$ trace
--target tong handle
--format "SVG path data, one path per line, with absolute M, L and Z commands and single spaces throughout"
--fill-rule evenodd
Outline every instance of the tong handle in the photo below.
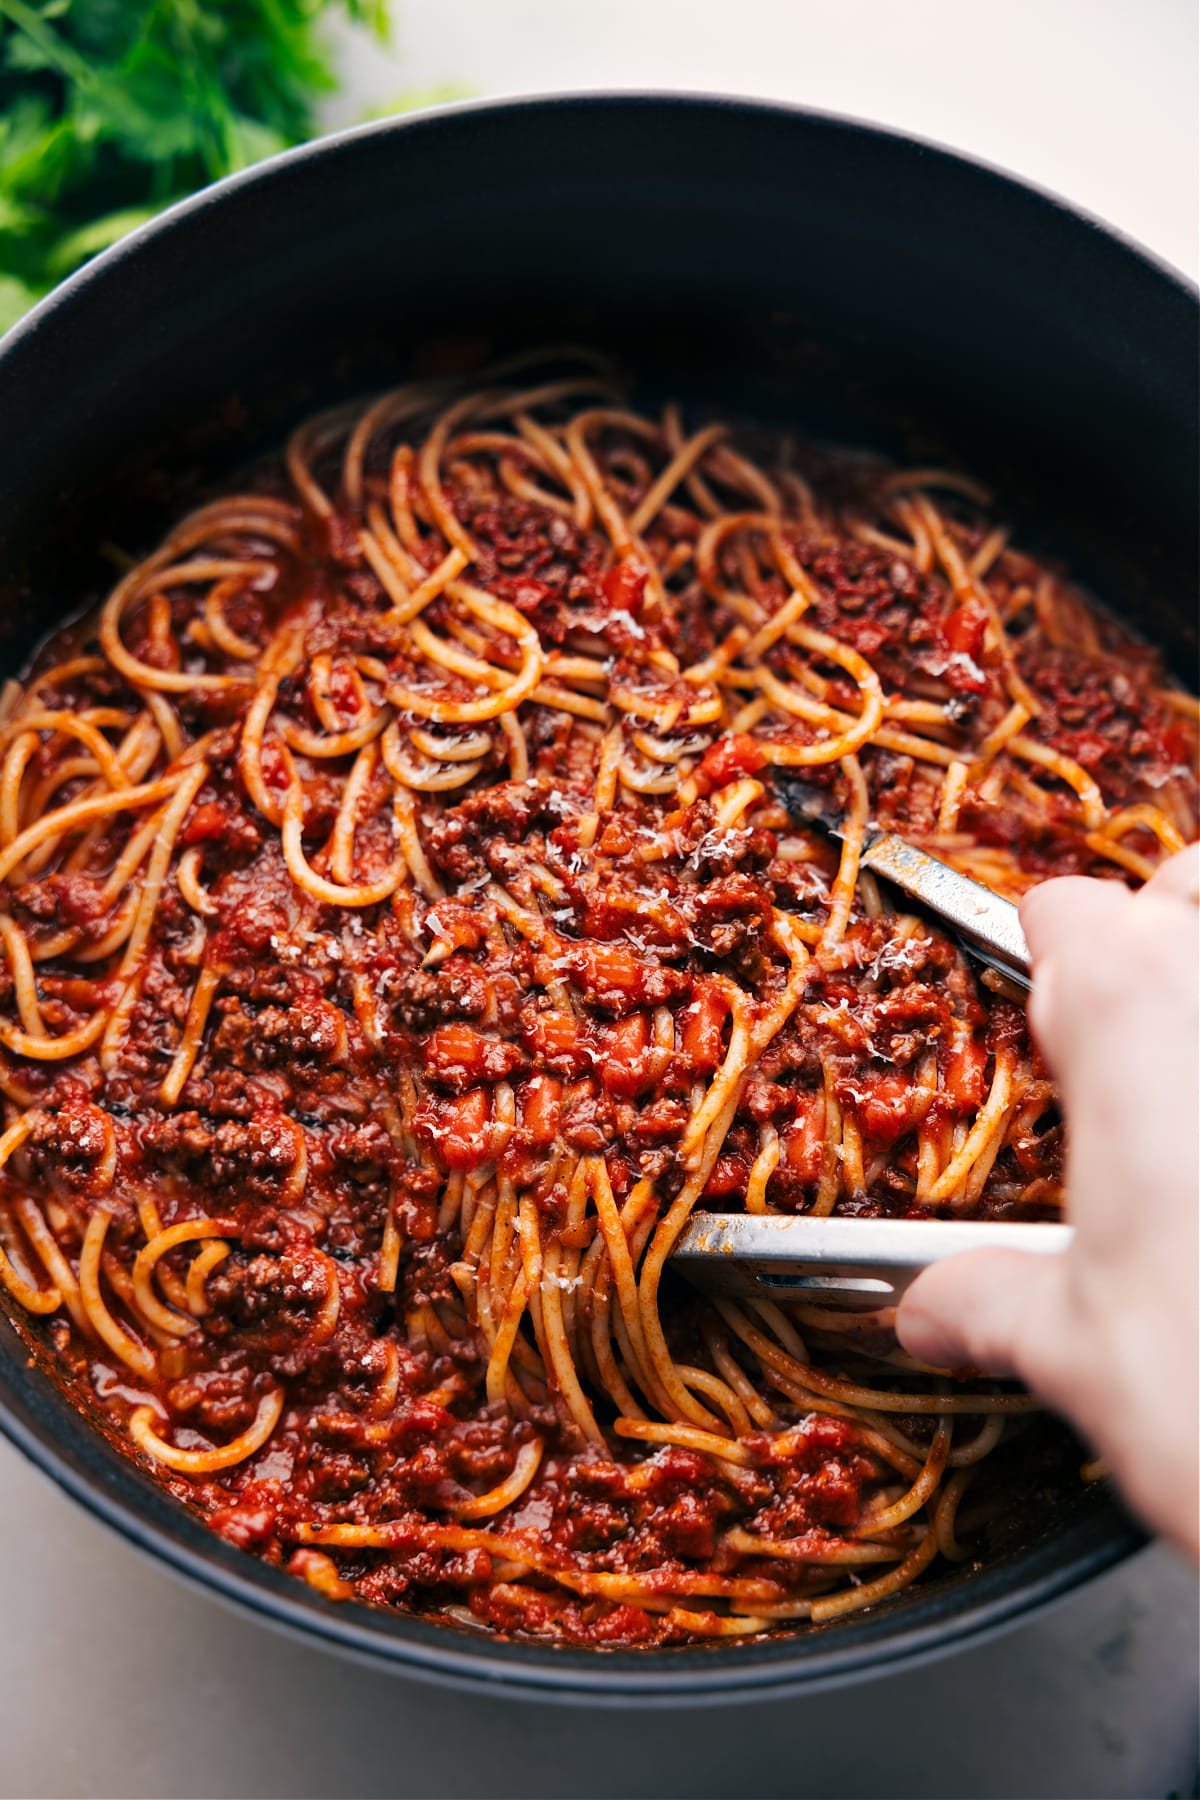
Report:
M 694 1213 L 673 1252 L 672 1261 L 694 1284 L 714 1291 L 760 1298 L 808 1299 L 855 1310 L 875 1310 L 896 1305 L 909 1285 L 925 1267 L 972 1248 L 1006 1248 L 1042 1254 L 1061 1254 L 1072 1241 L 1072 1228 L 1066 1224 L 925 1219 L 914 1220 L 792 1217 L 777 1215 Z
M 965 941 L 968 949 L 989 966 L 1025 990 L 1030 986 L 1030 955 L 1015 905 L 895 834 L 887 833 L 875 840 L 862 856 L 862 864 L 944 918 Z

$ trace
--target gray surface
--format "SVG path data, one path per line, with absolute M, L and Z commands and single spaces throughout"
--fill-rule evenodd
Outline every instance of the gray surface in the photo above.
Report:
M 888 1800 L 1028 1796 L 1035 1800 L 1154 1800 L 1192 1793 L 1196 1767 L 1197 1609 L 1194 1576 L 1159 1548 L 1144 1553 L 1024 1627 L 948 1659 L 861 1687 L 784 1701 L 690 1712 L 601 1712 L 464 1696 L 361 1667 L 292 1641 L 191 1591 L 93 1522 L 5 1445 L 0 1445 L 0 1543 L 4 1545 L 3 1630 L 0 1634 L 0 1789 L 7 1800 L 62 1796 L 335 1800 L 353 1796 L 589 1797 L 866 1796 Z
M 505 1796 L 830 1796 L 1153 1800 L 1194 1791 L 1197 1602 L 1193 1578 L 1156 1549 L 1002 1640 L 848 1694 L 693 1714 L 600 1714 L 464 1698 L 358 1668 L 289 1642 L 189 1591 L 95 1525 L 0 1443 L 0 1795 L 19 1797 L 194 1797 Z M 349 88 L 330 113 L 342 123 L 406 90 L 452 81 L 484 94 L 628 84 L 755 92 L 895 123 L 1004 164 L 1081 201 L 1191 272 L 1197 270 L 1196 6 L 1187 0 L 738 0 L 602 0 L 397 0 L 398 29 L 391 52 L 348 47 Z

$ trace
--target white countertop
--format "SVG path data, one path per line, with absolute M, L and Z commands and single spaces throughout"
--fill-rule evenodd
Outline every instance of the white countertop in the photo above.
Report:
M 1157 1547 L 1004 1637 L 936 1664 L 846 1693 L 692 1713 L 622 1714 L 474 1699 L 361 1668 L 288 1640 L 192 1591 L 97 1525 L 1 1443 L 0 1795 L 16 1797 L 197 1797 L 502 1796 L 823 1796 L 1155 1800 L 1195 1793 L 1198 1643 L 1195 1577 Z M 330 114 L 339 123 L 406 91 L 451 83 L 480 94 L 629 86 L 758 93 L 895 124 L 1003 164 L 1093 209 L 1192 275 L 1197 272 L 1196 7 L 1186 0 L 645 0 L 406 0 L 389 53 L 345 41 L 351 93 Z

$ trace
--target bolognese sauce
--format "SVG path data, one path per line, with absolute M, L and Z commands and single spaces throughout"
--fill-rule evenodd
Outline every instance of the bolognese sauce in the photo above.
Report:
M 692 1209 L 1045 1220 L 1062 1209 L 1062 1122 L 1018 997 L 858 867 L 867 826 L 885 824 L 1006 896 L 1067 871 L 1139 883 L 1195 833 L 1195 710 L 1159 665 L 1055 570 L 1011 544 L 976 485 L 955 475 L 793 450 L 754 461 L 723 426 L 630 411 L 602 367 L 556 380 L 503 371 L 478 389 L 421 383 L 312 419 L 240 489 L 194 511 L 123 575 L 97 615 L 56 635 L 4 697 L 0 730 L 0 1161 L 0 1282 L 50 1345 L 64 1380 L 132 1457 L 228 1540 L 338 1599 L 401 1607 L 502 1632 L 614 1647 L 736 1637 L 838 1618 L 1030 1526 L 1050 1463 L 1073 1454 L 1012 1386 L 925 1369 L 897 1349 L 889 1315 L 701 1296 L 673 1278 L 668 1256 Z M 823 783 L 844 821 L 837 845 L 788 815 L 783 776 Z

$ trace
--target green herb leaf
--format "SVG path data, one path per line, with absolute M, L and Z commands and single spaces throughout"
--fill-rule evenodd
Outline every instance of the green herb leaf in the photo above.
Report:
M 0 0 L 0 330 L 58 280 L 177 197 L 314 134 L 314 102 L 336 86 L 320 32 L 336 12 L 383 37 L 387 31 L 386 0 Z

